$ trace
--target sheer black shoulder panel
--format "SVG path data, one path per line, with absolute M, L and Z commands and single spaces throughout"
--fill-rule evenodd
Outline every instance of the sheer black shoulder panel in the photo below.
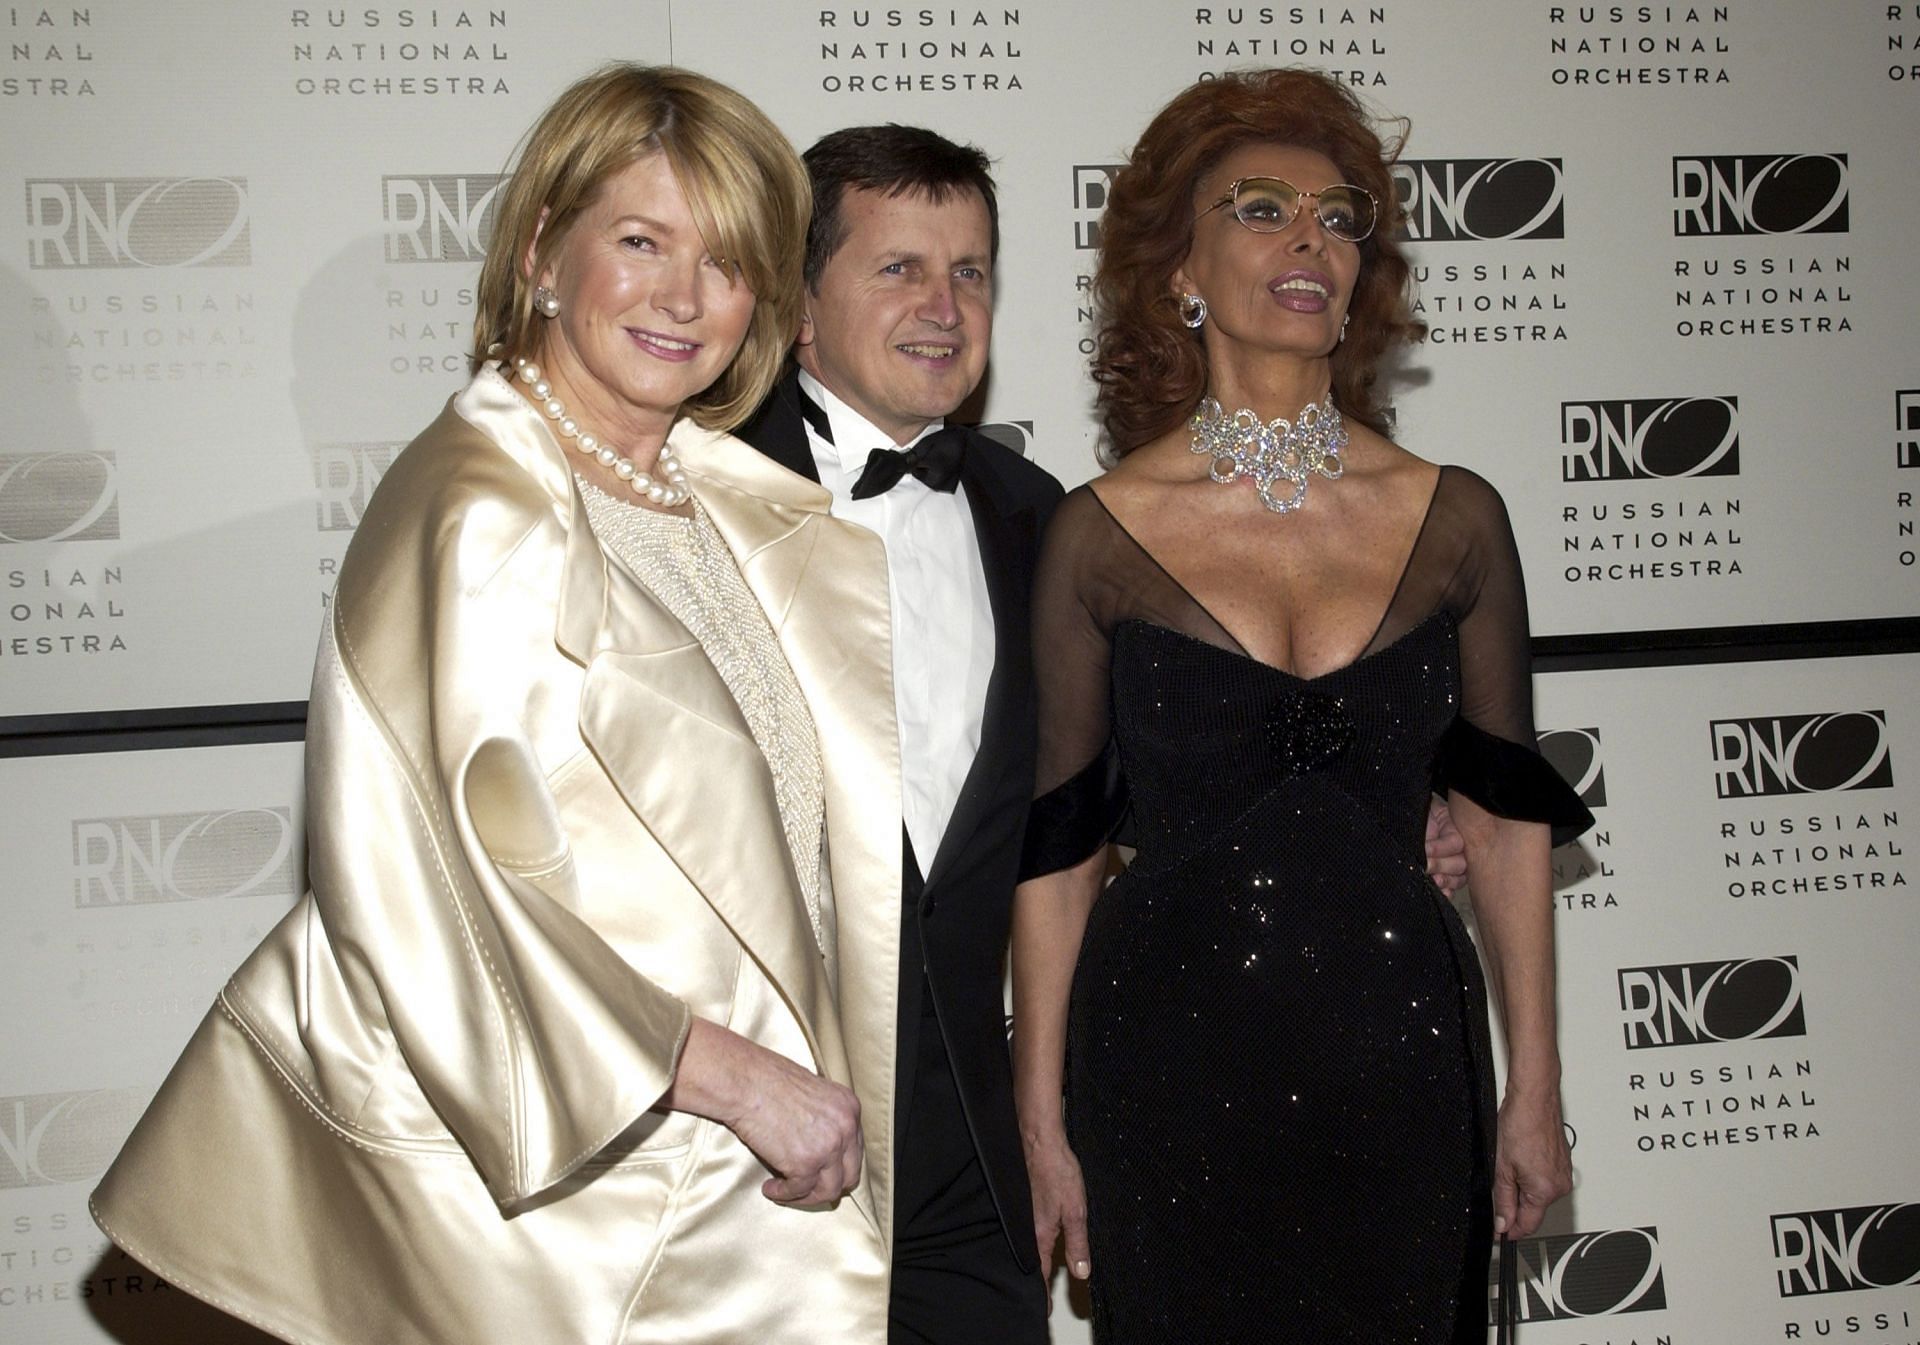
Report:
M 1069 492 L 1054 513 L 1041 549 L 1033 600 L 1033 659 L 1038 695 L 1037 800 L 1029 822 L 1023 877 L 1053 871 L 1085 859 L 1120 826 L 1126 807 L 1125 785 L 1112 739 L 1110 652 L 1114 626 L 1125 620 L 1145 620 L 1244 655 L 1242 648 L 1116 521 L 1089 485 Z
M 1034 668 L 1037 682 L 1040 735 L 1035 794 L 1042 795 L 1077 774 L 1097 758 L 1111 737 L 1109 670 L 1113 627 L 1127 619 L 1143 620 L 1243 654 L 1241 647 L 1115 520 L 1089 485 L 1069 492 L 1055 512 L 1042 545 L 1032 602 Z
M 1570 840 L 1592 825 L 1591 813 L 1537 751 L 1533 713 L 1529 624 L 1523 575 L 1507 511 L 1497 490 L 1470 469 L 1443 467 L 1425 522 L 1372 648 L 1385 647 L 1436 611 L 1450 612 L 1458 631 L 1461 694 L 1460 717 L 1442 743 L 1436 778 L 1442 790 L 1459 790 L 1499 816 L 1551 824 L 1556 845 Z
M 1384 618 L 1368 648 L 1369 653 L 1392 644 L 1438 610 L 1452 614 L 1459 631 L 1463 716 L 1483 730 L 1529 747 L 1534 746 L 1528 616 L 1519 559 L 1505 507 L 1496 489 L 1467 468 L 1442 467 L 1427 515 Z

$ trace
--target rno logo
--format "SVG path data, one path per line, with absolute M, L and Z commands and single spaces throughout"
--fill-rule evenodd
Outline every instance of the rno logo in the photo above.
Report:
M 1583 482 L 1739 475 L 1739 420 L 1736 396 L 1562 402 L 1562 481 Z
M 1897 463 L 1900 468 L 1920 468 L 1920 389 L 1899 391 L 1896 395 Z
M 1521 1321 L 1560 1320 L 1666 1309 L 1667 1305 L 1657 1229 L 1652 1226 L 1524 1239 L 1513 1243 L 1510 1254 L 1516 1257 L 1517 1281 L 1516 1317 Z
M 1798 154 L 1677 157 L 1672 159 L 1675 235 L 1679 237 L 1844 233 L 1849 229 L 1848 160 L 1845 154 Z
M 1920 1285 L 1920 1203 L 1903 1203 L 1772 1215 L 1771 1223 L 1779 1296 L 1789 1297 L 1867 1289 Z
M 1035 423 L 1027 419 L 979 424 L 973 427 L 980 434 L 1027 458 L 1032 458 L 1032 443 Z
M 1864 710 L 1710 722 L 1717 797 L 1723 799 L 1831 792 L 1889 787 L 1893 784 L 1887 719 L 1884 710 Z
M 151 1094 L 138 1090 L 97 1090 L 0 1098 L 0 1190 L 90 1182 L 104 1172 L 144 1110 Z
M 382 178 L 386 260 L 390 263 L 417 262 L 472 262 L 483 258 L 494 227 L 496 198 L 508 177 L 495 174 L 386 176 Z
M 1412 240 L 1438 242 L 1479 240 L 1564 239 L 1564 182 L 1561 159 L 1518 158 L 1512 159 L 1404 160 L 1392 166 L 1396 192 L 1405 214 L 1405 235 Z
M 250 265 L 250 210 L 245 177 L 196 177 L 192 178 L 62 179 L 29 180 L 26 184 L 28 266 L 33 269 L 69 269 L 231 267 Z
M 1606 806 L 1606 788 L 1598 728 L 1546 730 L 1538 735 L 1538 746 L 1542 754 L 1589 808 Z
M 72 825 L 74 905 L 84 908 L 271 895 L 289 897 L 296 894 L 295 832 L 289 808 L 277 807 L 139 817 L 75 820 Z
M 89 451 L 0 456 L 0 544 L 108 540 L 120 537 L 118 507 L 116 458 L 110 453 Z
M 317 498 L 317 524 L 320 532 L 350 532 L 359 524 L 373 491 L 405 444 L 398 442 L 377 443 L 339 443 L 315 445 L 310 448 Z
M 1096 250 L 1100 244 L 1099 214 L 1105 209 L 1111 182 L 1124 166 L 1118 163 L 1072 166 L 1075 211 L 1092 217 L 1076 219 L 1074 226 L 1076 250 Z
M 1617 973 L 1627 1049 L 1699 1045 L 1806 1035 L 1797 956 L 1786 956 L 1622 969 Z

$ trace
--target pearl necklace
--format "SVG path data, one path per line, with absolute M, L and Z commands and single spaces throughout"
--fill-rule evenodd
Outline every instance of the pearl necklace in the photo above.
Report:
M 677 507 L 691 498 L 684 470 L 670 446 L 662 442 L 656 464 L 657 477 L 641 471 L 634 462 L 586 431 L 572 418 L 537 364 L 523 357 L 515 357 L 513 363 L 520 379 L 528 386 L 541 409 L 552 422 L 561 438 L 574 440 L 579 451 L 592 457 L 653 504 L 668 508 Z
M 1256 483 L 1262 503 L 1271 512 L 1286 514 L 1303 505 L 1310 473 L 1333 481 L 1343 476 L 1344 464 L 1340 454 L 1350 441 L 1330 395 L 1317 404 L 1308 404 L 1292 423 L 1282 416 L 1263 424 L 1255 412 L 1243 406 L 1227 418 L 1219 402 L 1209 395 L 1200 402 L 1189 421 L 1192 453 L 1211 455 L 1209 475 L 1214 482 L 1229 483 L 1246 474 Z M 1279 478 L 1290 482 L 1294 488 L 1286 495 L 1276 495 L 1272 487 Z

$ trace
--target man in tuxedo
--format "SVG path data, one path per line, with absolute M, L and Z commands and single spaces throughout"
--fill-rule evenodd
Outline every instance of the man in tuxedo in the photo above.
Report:
M 905 827 L 895 1140 L 894 1256 L 889 1345 L 1045 1345 L 1048 1292 L 1037 1265 L 1031 1195 L 1017 1130 L 1001 976 L 1025 820 L 1034 782 L 1036 724 L 1029 644 L 1029 592 L 1041 534 L 1062 490 L 1044 470 L 989 437 L 945 421 L 978 386 L 988 359 L 998 238 L 997 201 L 986 155 L 923 129 L 889 125 L 836 130 L 805 153 L 815 197 L 806 248 L 807 310 L 795 349 L 796 362 L 738 435 L 770 457 L 831 490 L 833 515 L 865 525 L 884 539 L 892 584 L 893 652 Z M 1456 886 L 1464 870 L 1458 833 L 1429 826 L 1429 860 L 1443 886 Z
M 1034 764 L 1035 712 L 1029 656 L 1029 588 L 1041 532 L 1062 490 L 1050 475 L 1012 450 L 967 428 L 943 424 L 983 377 L 991 330 L 998 208 L 985 154 L 918 128 L 882 126 L 838 130 L 806 153 L 815 195 L 806 266 L 809 303 L 796 348 L 796 363 L 739 436 L 833 492 L 832 514 L 865 525 L 884 538 L 891 573 L 895 686 L 902 764 L 905 863 L 896 1116 L 895 1247 L 891 1342 L 1044 1343 L 1047 1291 L 1037 1272 L 1030 1195 L 1015 1121 L 1002 992 L 1002 962 Z

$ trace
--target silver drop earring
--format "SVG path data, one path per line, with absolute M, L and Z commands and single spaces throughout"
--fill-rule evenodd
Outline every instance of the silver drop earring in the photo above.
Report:
M 1205 300 L 1196 294 L 1182 294 L 1179 304 L 1180 318 L 1189 329 L 1198 329 L 1206 322 L 1208 315 L 1208 308 Z
M 545 285 L 537 285 L 534 292 L 533 302 L 536 309 L 549 319 L 559 315 L 561 306 L 559 298 L 556 293 Z
M 1343 316 L 1342 325 L 1337 340 L 1336 344 L 1343 343 L 1346 337 L 1351 318 L 1349 314 Z

